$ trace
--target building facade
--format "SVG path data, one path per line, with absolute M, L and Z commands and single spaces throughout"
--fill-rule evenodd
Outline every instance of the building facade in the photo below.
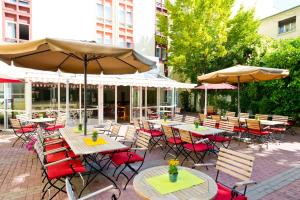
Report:
M 258 32 L 262 35 L 268 36 L 274 39 L 282 39 L 295 38 L 300 36 L 300 5 L 295 7 L 294 7 L 265 18 L 261 19 L 261 23 Z

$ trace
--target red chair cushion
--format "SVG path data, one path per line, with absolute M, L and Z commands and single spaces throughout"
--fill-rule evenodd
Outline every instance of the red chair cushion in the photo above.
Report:
M 196 133 L 191 132 L 192 136 L 198 138 L 204 138 L 204 136 Z
M 24 125 L 23 128 L 36 128 L 37 126 L 37 124 L 26 124 L 28 125 Z
M 231 198 L 231 189 L 219 183 L 217 183 L 218 189 L 217 195 L 216 196 L 214 200 L 232 200 L 230 199 L 235 200 L 247 200 L 247 197 L 243 195 L 239 194 L 237 197 L 233 198 Z
M 49 163 L 64 159 L 69 157 L 72 158 L 79 158 L 79 156 L 75 155 L 76 154 L 72 151 L 62 151 L 60 152 L 59 152 L 51 154 L 46 155 L 46 159 L 47 163 Z
M 118 152 L 124 152 L 122 151 L 126 152 L 124 151 L 128 152 L 126 151 L 130 150 L 130 147 L 125 147 L 127 148 L 116 150 L 110 150 L 101 152 L 101 154 L 105 155 L 106 154 L 112 154 Z
M 231 139 L 223 136 L 208 136 L 209 140 L 213 141 L 214 142 L 226 142 L 231 141 Z
M 16 130 L 17 133 L 28 133 L 33 132 L 36 130 L 32 128 L 23 128 L 21 129 Z
M 208 144 L 199 143 L 198 144 L 194 144 L 194 146 L 193 148 L 193 144 L 184 144 L 183 147 L 191 151 L 200 152 L 204 152 L 210 150 L 208 149 L 213 149 L 213 146 L 207 145 Z
M 85 167 L 82 164 L 80 160 L 71 160 L 69 161 L 68 161 L 57 164 L 50 166 L 47 167 L 47 173 L 50 180 L 58 178 L 67 176 L 75 173 L 73 171 L 72 169 L 73 168 L 78 174 L 78 172 L 82 173 L 86 171 Z M 71 164 L 72 166 L 72 168 L 71 169 Z
M 140 128 L 140 132 L 141 131 L 148 133 L 152 133 L 151 132 L 150 130 L 143 129 L 145 128 Z
M 249 128 L 249 133 L 257 135 L 267 135 L 272 133 L 269 131 L 263 130 L 265 131 L 261 131 L 250 129 Z
M 143 158 L 137 154 L 133 152 L 119 152 L 121 153 L 116 153 L 112 154 L 112 155 L 111 159 L 114 164 L 118 166 L 123 164 L 130 163 L 140 162 L 144 160 L 144 158 Z M 131 156 L 130 160 L 128 161 L 129 156 Z
M 240 127 L 236 127 L 235 125 L 234 130 L 234 132 L 246 132 L 247 130 L 247 128 Z
M 183 143 L 181 139 L 178 137 L 173 138 L 175 137 L 171 138 L 169 138 L 168 141 L 169 143 L 176 144 L 182 144 Z
M 285 132 L 286 130 L 286 128 L 280 127 L 272 127 L 268 129 L 269 131 L 276 132 Z
M 163 135 L 164 134 L 160 131 L 156 130 L 152 130 L 150 133 L 152 137 L 159 137 Z
M 49 126 L 44 129 L 47 131 L 53 131 L 66 127 L 63 125 L 55 125 L 53 126 Z

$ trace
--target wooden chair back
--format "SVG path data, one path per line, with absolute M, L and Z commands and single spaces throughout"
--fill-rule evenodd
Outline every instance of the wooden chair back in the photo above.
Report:
M 179 130 L 180 137 L 183 142 L 187 142 L 188 143 L 193 144 L 192 136 L 191 135 L 189 131 L 180 129 Z
M 151 129 L 149 122 L 145 120 L 142 120 L 143 129 L 148 131 L 152 130 Z
M 240 116 L 238 117 L 245 118 L 249 118 L 250 114 L 248 113 L 240 113 Z
M 217 122 L 221 121 L 221 116 L 219 115 L 213 115 L 211 116 L 213 121 L 214 120 Z
M 18 114 L 17 116 L 16 114 L 16 119 L 17 119 L 22 123 L 28 122 L 29 118 L 30 120 L 30 115 L 26 114 Z
M 133 123 L 136 130 L 139 130 L 140 128 L 140 123 L 139 119 L 135 119 L 137 118 L 133 119 Z
M 248 129 L 256 130 L 260 131 L 261 129 L 260 125 L 260 121 L 259 120 L 251 119 L 246 119 L 246 125 Z
M 204 126 L 212 128 L 215 128 L 216 126 L 216 121 L 212 119 L 205 119 L 203 123 L 203 127 Z
M 228 117 L 235 117 L 236 112 L 234 112 L 226 111 L 226 112 L 225 116 Z
M 256 114 L 255 117 L 255 119 L 264 120 L 268 120 L 268 115 L 258 114 Z
M 65 125 L 66 123 L 66 116 L 60 116 L 56 118 L 56 124 L 59 125 Z
M 21 129 L 22 127 L 20 121 L 17 119 L 10 118 L 10 122 L 11 126 L 14 130 Z
M 206 119 L 206 115 L 201 113 L 200 112 L 199 117 L 200 122 L 201 122 L 205 121 L 203 120 Z
M 187 114 L 184 118 L 184 121 L 185 123 L 194 124 L 195 121 L 197 121 L 197 118 L 193 116 L 188 116 Z
M 235 127 L 234 123 L 227 121 L 220 121 L 219 125 L 219 129 L 224 130 L 227 132 L 234 132 L 234 125 Z
M 255 158 L 246 154 L 241 153 L 231 150 L 224 148 L 220 148 L 216 165 L 216 169 L 227 174 L 244 181 L 246 181 L 250 180 L 252 173 L 254 161 Z
M 239 118 L 237 117 L 228 117 L 228 122 L 233 123 L 235 127 L 240 127 L 240 125 Z
M 110 130 L 112 126 L 112 121 L 110 120 L 109 120 L 105 121 L 104 131 L 105 130 Z
M 111 134 L 114 135 L 118 135 L 119 133 L 119 131 L 121 127 L 121 126 L 122 125 L 116 124 L 112 126 Z
M 181 108 L 180 107 L 176 107 L 175 109 L 175 113 L 181 113 Z
M 214 113 L 215 110 L 213 106 L 207 106 L 207 113 Z
M 169 126 L 162 125 L 162 128 L 163 132 L 167 139 L 169 138 L 173 138 L 174 137 L 172 128 Z
M 136 147 L 143 148 L 148 148 L 151 137 L 151 135 L 149 133 L 142 131 L 141 130 L 137 137 L 135 144 Z
M 272 115 L 272 120 L 275 121 L 284 122 L 286 125 L 288 122 L 288 116 L 276 115 Z
M 124 139 L 130 141 L 134 141 L 136 132 L 136 130 L 134 126 L 129 126 L 128 125 L 127 130 L 125 134 Z
M 177 121 L 182 122 L 183 120 L 183 115 L 175 114 L 175 116 L 173 118 L 174 121 Z

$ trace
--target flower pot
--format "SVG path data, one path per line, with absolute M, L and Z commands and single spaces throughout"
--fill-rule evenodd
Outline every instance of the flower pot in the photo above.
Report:
M 196 129 L 199 128 L 199 124 L 195 124 L 195 127 Z
M 81 131 L 82 129 L 82 125 L 80 125 L 82 124 L 78 125 L 78 130 Z
M 92 141 L 95 142 L 97 141 L 97 137 L 93 136 L 92 137 Z
M 177 181 L 178 173 L 174 174 L 169 174 L 169 178 L 170 182 L 176 182 Z

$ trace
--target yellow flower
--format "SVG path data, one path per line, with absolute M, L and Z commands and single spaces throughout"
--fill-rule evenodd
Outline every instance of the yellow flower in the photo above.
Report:
M 179 161 L 175 159 L 171 159 L 170 161 L 169 159 L 169 165 L 176 166 L 179 164 Z

